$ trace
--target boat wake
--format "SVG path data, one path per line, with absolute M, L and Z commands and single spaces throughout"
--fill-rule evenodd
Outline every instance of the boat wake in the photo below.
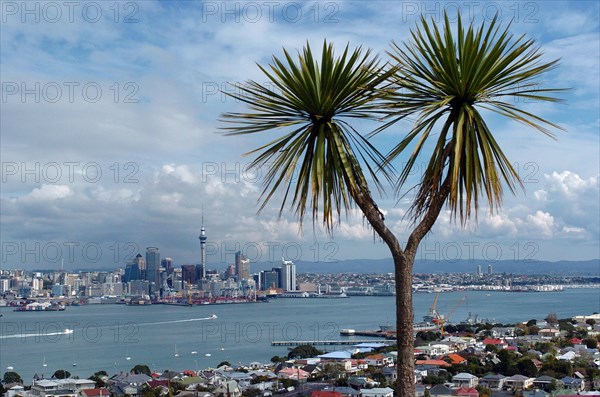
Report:
M 214 314 L 208 317 L 196 318 L 177 320 L 165 321 L 155 322 L 141 323 L 137 324 L 138 326 L 157 325 L 169 324 L 178 323 L 183 323 L 200 321 L 204 321 L 216 319 L 218 317 Z
M 32 333 L 25 333 L 9 335 L 4 335 L 0 337 L 0 339 L 23 338 L 40 338 L 50 336 L 66 335 L 74 333 L 72 329 L 66 329 L 60 332 L 54 332 Z

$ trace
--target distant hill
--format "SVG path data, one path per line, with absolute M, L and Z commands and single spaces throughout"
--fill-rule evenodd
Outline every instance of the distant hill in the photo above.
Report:
M 449 261 L 415 260 L 414 273 L 475 273 L 477 265 L 481 265 L 483 272 L 487 272 L 487 265 L 492 265 L 494 273 L 531 274 L 594 276 L 600 277 L 600 259 L 584 261 L 520 261 L 506 260 L 491 262 L 483 260 L 465 260 Z M 308 273 L 388 273 L 393 272 L 393 263 L 391 259 L 357 259 L 355 260 L 341 260 L 333 262 L 316 262 L 296 261 L 297 272 Z M 281 265 L 277 262 L 255 263 L 250 266 L 253 273 L 262 270 L 267 270 Z

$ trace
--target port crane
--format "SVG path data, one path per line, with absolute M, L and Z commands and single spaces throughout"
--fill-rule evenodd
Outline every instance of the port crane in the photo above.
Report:
M 454 305 L 446 316 L 444 316 L 440 314 L 436 310 L 437 317 L 432 321 L 439 327 L 442 337 L 445 333 L 444 328 L 445 323 L 446 323 L 451 315 L 455 312 L 457 308 L 463 304 L 466 300 L 467 299 L 466 295 L 460 299 L 456 301 L 455 305 Z

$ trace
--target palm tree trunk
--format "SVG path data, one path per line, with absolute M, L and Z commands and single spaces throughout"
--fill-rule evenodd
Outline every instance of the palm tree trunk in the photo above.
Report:
M 412 272 L 414 260 L 414 253 L 405 252 L 397 256 L 393 256 L 394 260 L 395 277 L 396 285 L 396 331 L 397 351 L 398 355 L 397 360 L 397 378 L 395 395 L 400 396 L 413 397 L 415 392 L 414 383 L 414 351 L 413 342 L 414 338 L 413 323 L 414 312 L 412 298 Z

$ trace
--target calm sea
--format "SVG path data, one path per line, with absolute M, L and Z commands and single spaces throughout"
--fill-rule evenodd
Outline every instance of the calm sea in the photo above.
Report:
M 137 364 L 145 364 L 158 371 L 207 368 L 226 360 L 233 364 L 257 361 L 267 362 L 274 355 L 287 355 L 287 347 L 271 347 L 271 340 L 299 340 L 340 339 L 339 332 L 342 328 L 365 329 L 377 329 L 379 325 L 394 322 L 394 297 L 352 297 L 345 299 L 277 299 L 267 303 L 224 305 L 209 305 L 190 307 L 156 305 L 152 306 L 96 305 L 69 307 L 63 312 L 19 313 L 3 307 L 0 319 L 0 374 L 10 365 L 29 383 L 35 373 L 49 377 L 58 369 L 65 369 L 80 377 L 87 377 L 99 370 L 115 373 L 128 370 Z M 600 312 L 600 291 L 596 289 L 570 289 L 561 292 L 529 293 L 487 292 L 453 292 L 441 294 L 437 306 L 442 314 L 451 313 L 450 320 L 456 322 L 467 318 L 469 313 L 504 323 L 541 319 L 553 311 L 561 318 Z M 434 299 L 433 294 L 415 294 L 414 299 L 416 321 L 426 314 Z M 64 334 L 64 329 L 72 329 L 74 333 Z M 218 318 L 209 318 L 214 313 Z

